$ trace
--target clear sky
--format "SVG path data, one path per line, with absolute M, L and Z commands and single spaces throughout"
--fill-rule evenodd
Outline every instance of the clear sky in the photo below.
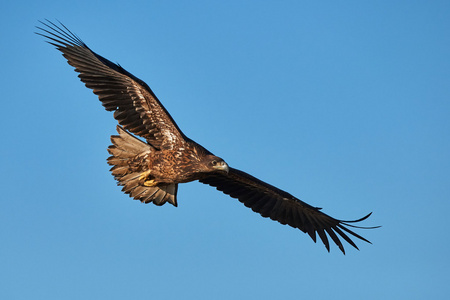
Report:
M 3 192 L 0 203 L 0 299 L 445 299 L 450 293 L 449 227 L 450 189 L 450 1 L 48 1 L 7 1 L 0 11 L 1 54 L 2 127 L 0 185 Z M 40 19 L 60 20 L 98 53 L 119 64 L 150 85 L 184 133 L 236 167 L 285 190 L 338 219 L 354 219 L 374 211 L 365 225 L 383 225 L 380 229 L 358 231 L 374 244 L 358 243 L 360 252 L 347 245 L 345 257 L 334 245 L 330 252 L 301 232 L 261 217 L 237 201 L 198 182 L 180 185 L 178 197 L 179 207 L 144 205 L 122 193 L 110 173 L 106 161 L 110 135 L 115 133 L 115 119 L 80 81 L 60 53 L 33 32 Z

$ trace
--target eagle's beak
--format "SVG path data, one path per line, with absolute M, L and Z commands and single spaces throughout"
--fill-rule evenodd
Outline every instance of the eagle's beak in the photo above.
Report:
M 228 174 L 229 170 L 228 164 L 223 161 L 219 163 L 215 166 L 214 167 L 216 170 L 224 172 Z

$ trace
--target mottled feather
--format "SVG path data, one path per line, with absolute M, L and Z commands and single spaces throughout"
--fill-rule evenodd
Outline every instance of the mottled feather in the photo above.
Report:
M 122 191 L 134 198 L 144 203 L 153 203 L 156 205 L 162 205 L 167 202 L 177 206 L 177 192 L 178 184 L 174 183 L 162 184 L 152 187 L 145 186 L 140 179 L 141 174 L 149 169 L 147 162 L 148 158 L 156 149 L 133 136 L 118 125 L 117 130 L 119 134 L 111 137 L 112 144 L 107 150 L 112 156 L 108 158 L 108 163 L 113 166 L 110 170 L 120 186 L 123 186 Z

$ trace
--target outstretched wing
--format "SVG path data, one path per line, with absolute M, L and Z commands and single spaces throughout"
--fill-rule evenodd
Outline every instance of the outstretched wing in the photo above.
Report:
M 345 255 L 345 251 L 339 236 L 357 249 L 359 249 L 347 234 L 351 235 L 366 242 L 370 242 L 346 227 L 363 228 L 377 228 L 375 227 L 361 227 L 348 224 L 362 221 L 368 218 L 370 214 L 360 219 L 352 221 L 344 221 L 333 218 L 321 212 L 319 208 L 314 207 L 298 199 L 286 192 L 264 182 L 246 173 L 230 167 L 228 175 L 222 174 L 214 174 L 198 181 L 212 186 L 234 198 L 236 198 L 246 206 L 263 216 L 298 229 L 308 234 L 316 243 L 316 231 L 328 251 L 330 250 L 327 234 Z
M 114 111 L 114 118 L 127 130 L 146 139 L 152 146 L 158 149 L 172 149 L 174 145 L 183 143 L 186 138 L 169 114 L 146 83 L 129 73 L 119 65 L 115 64 L 90 50 L 84 42 L 63 25 L 59 26 L 47 20 L 47 23 L 41 22 L 45 27 L 37 27 L 41 32 L 36 33 L 49 39 L 49 43 L 56 47 L 79 74 L 81 81 L 97 95 L 107 111 Z

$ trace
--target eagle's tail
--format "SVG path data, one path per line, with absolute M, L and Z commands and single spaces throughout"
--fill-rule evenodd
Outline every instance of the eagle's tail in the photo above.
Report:
M 111 169 L 112 174 L 117 181 L 119 186 L 123 186 L 122 191 L 128 194 L 135 199 L 144 203 L 148 203 L 152 202 L 156 205 L 162 205 L 167 202 L 177 206 L 176 194 L 178 185 L 173 184 L 150 186 L 145 186 L 141 179 L 144 172 L 148 171 L 148 167 L 146 157 L 156 150 L 152 146 L 140 140 L 124 130 L 121 126 L 117 126 L 118 135 L 111 136 L 111 140 L 114 145 L 109 146 L 108 151 L 111 155 L 107 160 L 109 164 L 113 166 Z

